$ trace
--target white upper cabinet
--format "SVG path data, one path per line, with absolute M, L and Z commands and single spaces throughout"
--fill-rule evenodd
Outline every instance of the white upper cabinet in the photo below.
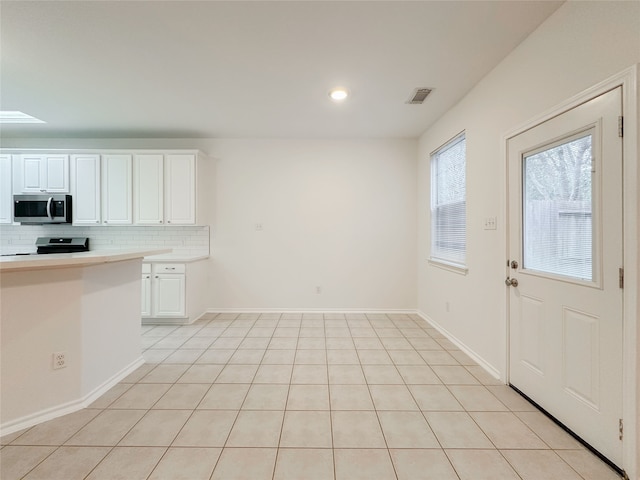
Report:
M 169 154 L 165 156 L 165 219 L 167 224 L 174 225 L 192 225 L 196 223 L 196 156 L 193 154 Z
M 0 155 L 0 224 L 8 224 L 12 223 L 12 207 L 13 203 L 12 198 L 12 160 L 11 155 Z
M 102 180 L 101 184 L 102 188 L 102 219 L 104 224 L 113 225 L 123 225 L 132 224 L 132 155 L 124 154 L 107 154 L 102 156 L 102 165 L 101 172 Z
M 160 224 L 175 225 L 196 225 L 196 182 L 197 155 L 190 153 L 170 153 L 164 154 L 144 153 L 134 155 L 134 222 L 139 225 L 156 225 Z
M 38 150 L 24 150 L 12 149 L 0 151 L 2 160 L 0 186 L 0 223 L 12 223 L 12 194 L 49 193 L 70 193 L 72 197 L 72 221 L 74 225 L 90 226 L 94 225 L 139 225 L 143 226 L 174 225 L 208 225 L 211 220 L 207 214 L 214 211 L 211 194 L 214 170 L 213 165 L 205 155 L 195 150 L 105 150 L 99 149 L 86 151 L 71 149 L 59 154 L 42 153 Z
M 141 225 L 159 225 L 164 223 L 163 191 L 164 179 L 164 156 L 161 154 L 138 154 L 134 156 L 133 163 L 134 170 L 133 175 L 134 211 L 134 223 Z
M 95 225 L 101 223 L 101 193 L 100 170 L 100 155 L 96 154 L 88 154 L 86 155 L 72 155 L 70 168 L 71 178 L 72 209 L 73 225 Z
M 46 161 L 46 188 L 47 192 L 69 192 L 69 159 L 68 155 L 49 155 L 45 157 Z
M 46 191 L 45 178 L 46 180 L 46 163 L 43 156 L 32 156 L 24 155 L 20 157 L 19 168 L 19 172 L 21 166 L 22 178 L 22 184 L 18 187 L 21 192 L 36 192 L 38 193 Z
M 16 156 L 14 180 L 17 184 L 13 186 L 16 193 L 69 193 L 69 156 L 65 154 L 35 154 L 33 155 L 20 155 Z

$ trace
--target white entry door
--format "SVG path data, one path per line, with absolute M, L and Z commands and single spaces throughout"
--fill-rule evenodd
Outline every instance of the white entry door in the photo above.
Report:
M 622 417 L 622 341 L 623 303 L 621 279 L 622 255 L 622 141 L 618 133 L 618 119 L 621 114 L 621 88 L 616 88 L 518 135 L 508 140 L 509 218 L 509 256 L 507 285 L 509 289 L 510 383 L 525 394 L 615 464 L 622 467 L 622 442 L 619 428 Z

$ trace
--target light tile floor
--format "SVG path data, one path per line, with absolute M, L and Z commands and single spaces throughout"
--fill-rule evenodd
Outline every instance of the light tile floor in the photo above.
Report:
M 609 480 L 619 476 L 508 387 L 500 384 L 423 320 L 414 315 L 314 314 L 212 314 L 189 326 L 146 326 L 141 329 L 145 364 L 86 409 L 2 438 L 0 473 L 2 480 L 148 479 L 223 480 L 405 479 L 522 480 Z

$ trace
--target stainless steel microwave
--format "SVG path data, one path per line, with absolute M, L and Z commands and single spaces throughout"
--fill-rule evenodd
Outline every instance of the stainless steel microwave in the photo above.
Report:
M 72 198 L 70 195 L 58 194 L 38 194 L 34 195 L 13 195 L 13 221 L 24 224 L 67 224 L 72 222 Z

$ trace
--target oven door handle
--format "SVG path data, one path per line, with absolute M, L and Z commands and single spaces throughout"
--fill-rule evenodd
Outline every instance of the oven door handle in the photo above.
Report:
M 52 200 L 53 202 L 53 197 L 49 197 L 46 208 L 47 215 L 50 220 L 53 221 L 53 216 L 51 210 Z

